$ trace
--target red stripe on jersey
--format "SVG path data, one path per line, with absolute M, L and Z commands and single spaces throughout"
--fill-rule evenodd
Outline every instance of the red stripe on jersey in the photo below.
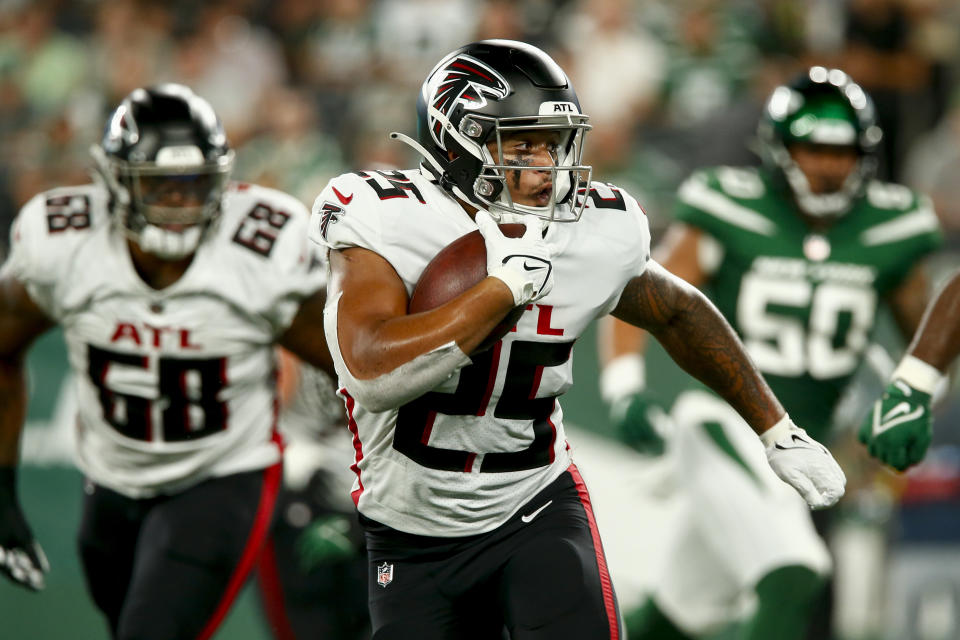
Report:
M 549 462 L 553 463 L 555 459 L 555 446 L 557 435 L 557 429 L 551 418 L 548 415 L 547 421 L 551 429 L 551 440 L 549 450 Z M 555 398 L 550 414 L 551 416 L 556 409 L 556 400 Z M 569 448 L 569 444 L 567 444 L 568 450 Z
M 227 373 L 227 358 L 221 358 L 219 362 L 219 380 L 221 389 L 226 388 L 228 384 Z M 223 402 L 222 420 L 221 429 L 226 429 L 229 423 L 230 409 L 228 402 Z M 279 410 L 277 394 L 275 390 L 273 405 L 274 410 L 273 417 L 273 432 L 277 434 L 277 427 Z M 275 366 L 273 374 L 274 380 L 274 390 L 277 386 L 278 372 Z M 283 446 L 282 438 L 278 443 L 282 452 Z
M 533 381 L 528 397 L 528 399 L 533 400 L 535 399 L 541 383 L 542 374 L 544 369 L 544 365 L 537 365 L 534 372 Z
M 358 426 L 354 417 L 355 400 L 350 396 L 345 387 L 339 390 L 339 394 L 345 397 L 348 421 L 348 428 L 353 436 L 353 444 L 355 451 L 355 462 L 349 468 L 356 474 L 360 488 L 350 493 L 356 507 L 360 497 L 364 490 L 359 467 L 359 462 L 363 459 L 362 444 L 358 431 Z
M 573 478 L 579 496 L 587 517 L 592 538 L 600 577 L 602 592 L 610 630 L 610 640 L 618 640 L 620 636 L 619 621 L 612 584 L 606 563 L 599 532 L 592 509 L 591 501 L 585 484 L 575 464 L 571 464 L 567 470 Z
M 262 552 L 271 521 L 282 478 L 282 463 L 278 462 L 264 470 L 264 479 L 254 523 L 239 562 L 231 576 L 224 594 L 213 615 L 199 635 L 197 640 L 209 640 L 226 616 L 231 606 Z M 280 447 L 279 439 L 275 436 L 274 439 Z
M 464 468 L 464 472 L 468 473 L 472 471 L 472 467 L 476 458 L 477 454 L 472 452 L 468 456 Z
M 429 445 L 429 441 L 432 431 L 437 413 L 436 411 L 430 411 L 427 416 L 426 423 L 420 439 L 421 444 L 425 445 Z
M 496 380 L 502 344 L 502 341 L 498 341 L 493 348 L 492 358 L 490 367 L 487 387 L 482 400 L 480 404 L 480 408 L 477 414 L 479 416 L 485 415 L 486 409 L 491 397 Z
M 275 640 L 296 640 L 296 636 L 286 612 L 283 586 L 280 580 L 277 565 L 273 539 L 268 539 L 257 567 L 257 579 L 265 610 L 266 616 Z

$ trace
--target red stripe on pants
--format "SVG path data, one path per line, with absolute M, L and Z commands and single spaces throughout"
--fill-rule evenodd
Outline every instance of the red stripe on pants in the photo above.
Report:
M 567 470 L 573 477 L 578 494 L 587 516 L 596 556 L 605 608 L 607 614 L 611 640 L 618 640 L 620 636 L 619 631 L 619 617 L 617 611 L 612 584 L 607 566 L 597 525 L 592 509 L 591 501 L 585 484 L 576 466 L 572 463 Z
M 296 636 L 286 611 L 283 589 L 278 572 L 273 538 L 267 540 L 257 567 L 257 575 L 260 592 L 266 616 L 275 640 L 296 640 Z
M 282 463 L 278 463 L 264 470 L 264 481 L 253 526 L 238 564 L 231 576 L 224 594 L 213 615 L 199 635 L 197 640 L 208 640 L 223 621 L 259 557 L 267 537 L 282 478 Z

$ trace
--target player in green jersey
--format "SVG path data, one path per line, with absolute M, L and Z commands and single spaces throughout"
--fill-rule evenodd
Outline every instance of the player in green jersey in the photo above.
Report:
M 817 66 L 771 93 L 757 132 L 764 162 L 760 168 L 717 167 L 696 172 L 680 186 L 675 224 L 668 231 L 657 256 L 669 271 L 712 293 L 711 298 L 741 336 L 755 362 L 796 423 L 806 428 L 815 439 L 824 442 L 839 398 L 865 356 L 880 304 L 887 303 L 905 336 L 911 336 L 922 317 L 928 282 L 920 261 L 938 246 L 941 232 L 929 199 L 902 186 L 875 180 L 876 154 L 881 137 L 869 96 L 842 71 Z M 830 570 L 830 558 L 802 503 L 787 492 L 765 463 L 762 447 L 744 437 L 745 425 L 726 403 L 699 388 L 680 395 L 670 414 L 675 425 L 669 440 L 680 469 L 679 486 L 686 502 L 648 602 L 628 624 L 632 638 L 696 638 L 729 621 L 745 594 L 756 597 L 756 611 L 741 629 L 742 638 L 801 638 Z M 643 353 L 647 338 L 639 331 L 618 323 L 600 334 L 605 366 L 601 386 L 622 434 L 633 445 L 653 451 L 659 446 L 663 411 L 651 405 L 643 383 Z M 818 628 L 818 637 L 827 638 L 830 631 Z

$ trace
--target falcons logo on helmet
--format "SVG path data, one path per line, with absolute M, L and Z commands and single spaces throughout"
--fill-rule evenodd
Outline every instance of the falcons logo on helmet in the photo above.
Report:
M 487 104 L 486 95 L 498 100 L 507 96 L 510 91 L 508 83 L 498 72 L 471 56 L 460 54 L 453 58 L 442 62 L 434 72 L 427 84 L 428 95 L 424 97 L 430 105 L 445 116 L 449 114 L 455 104 L 463 104 L 468 109 L 479 109 Z M 445 148 L 441 138 L 442 122 L 431 114 L 428 118 L 432 137 L 441 148 Z

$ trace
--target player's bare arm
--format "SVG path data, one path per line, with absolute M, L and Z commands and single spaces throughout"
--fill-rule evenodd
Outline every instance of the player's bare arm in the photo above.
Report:
M 957 271 L 938 294 L 927 310 L 908 350 L 909 354 L 931 365 L 942 372 L 946 372 L 950 365 L 960 352 L 960 278 L 960 271 Z
M 0 279 L 0 408 L 0 524 L 0 575 L 5 575 L 18 584 L 36 591 L 44 588 L 43 574 L 50 568 L 42 548 L 35 540 L 18 502 L 15 481 L 20 437 L 26 413 L 27 393 L 24 366 L 25 355 L 32 341 L 53 325 L 49 318 L 37 307 L 20 282 L 11 278 Z
M 888 295 L 888 301 L 898 327 L 905 340 L 909 340 L 916 332 L 921 322 L 926 306 L 929 301 L 928 292 L 930 287 L 929 276 L 925 267 L 921 264 L 917 264 L 911 270 L 902 283 Z
M 320 289 L 302 302 L 290 326 L 278 340 L 278 344 L 302 360 L 336 378 L 332 358 L 323 331 L 323 312 L 326 300 L 325 290 Z
M 471 353 L 514 306 L 514 299 L 509 288 L 498 278 L 489 277 L 453 300 L 430 311 L 407 315 L 408 298 L 405 287 L 393 267 L 377 253 L 363 248 L 330 251 L 331 277 L 328 294 L 339 297 L 338 342 L 344 361 L 354 376 L 360 379 L 371 379 L 390 372 L 421 355 L 454 341 L 463 353 Z
M 784 410 L 750 359 L 736 334 L 712 303 L 694 287 L 675 276 L 655 262 L 651 262 L 644 274 L 630 281 L 612 315 L 626 322 L 649 331 L 683 369 L 714 390 L 735 408 L 759 435 L 784 417 Z
M 3 409 L 0 413 L 0 467 L 11 467 L 17 464 L 20 434 L 25 416 L 27 399 L 24 366 L 24 360 L 28 349 L 34 339 L 53 326 L 52 322 L 34 302 L 20 282 L 12 278 L 0 279 L 0 405 Z

